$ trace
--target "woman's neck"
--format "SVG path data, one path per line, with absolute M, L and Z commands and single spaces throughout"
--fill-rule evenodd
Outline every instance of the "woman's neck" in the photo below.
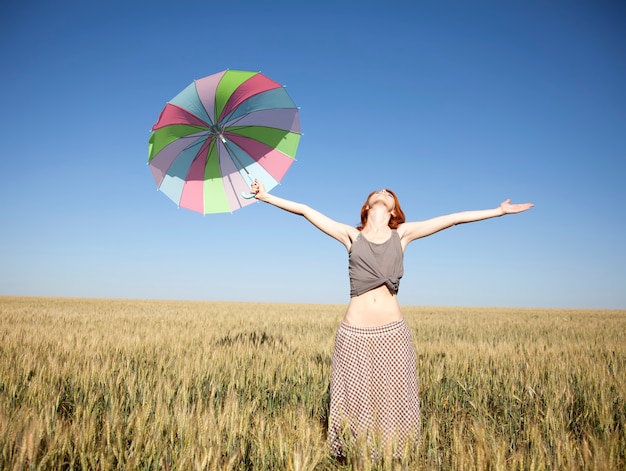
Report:
M 368 232 L 374 233 L 387 232 L 389 228 L 389 222 L 391 215 L 386 211 L 379 210 L 378 208 L 371 208 L 368 214 L 367 224 L 364 229 Z

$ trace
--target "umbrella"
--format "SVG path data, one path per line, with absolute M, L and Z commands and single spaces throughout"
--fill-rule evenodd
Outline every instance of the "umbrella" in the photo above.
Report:
M 150 135 L 148 163 L 158 189 L 179 206 L 205 214 L 234 211 L 255 201 L 251 196 L 249 187 L 256 177 L 262 181 L 267 190 L 274 188 L 281 180 L 294 160 L 301 134 L 298 109 L 282 85 L 257 72 L 227 70 L 193 82 L 167 103 Z

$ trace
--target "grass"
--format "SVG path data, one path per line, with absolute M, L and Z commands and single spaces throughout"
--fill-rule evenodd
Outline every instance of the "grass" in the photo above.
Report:
M 425 469 L 613 470 L 626 469 L 626 311 L 404 307 L 416 346 L 423 421 L 422 444 L 418 453 L 397 461 L 368 462 L 356 448 L 342 464 L 329 457 L 326 444 L 330 363 L 335 331 L 343 314 L 344 306 L 2 297 L 0 301 L 0 469 L 69 469 L 276 470 Z

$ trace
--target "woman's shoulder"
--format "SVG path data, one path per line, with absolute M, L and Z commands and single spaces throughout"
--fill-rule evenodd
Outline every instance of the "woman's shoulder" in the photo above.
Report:
M 398 225 L 397 229 L 395 231 L 401 243 L 401 245 L 403 249 L 404 250 L 408 244 L 411 240 L 412 239 L 409 239 L 407 234 L 408 234 L 407 230 L 411 227 L 406 224 L 407 223 L 403 223 Z
M 354 227 L 350 226 L 349 227 L 347 230 L 348 235 L 351 241 L 352 242 L 353 242 L 358 238 L 361 233 L 361 231 Z

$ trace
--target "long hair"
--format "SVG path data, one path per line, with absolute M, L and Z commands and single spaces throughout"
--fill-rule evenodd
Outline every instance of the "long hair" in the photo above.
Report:
M 386 188 L 385 191 L 392 195 L 395 205 L 394 213 L 389 220 L 388 227 L 392 229 L 397 229 L 400 224 L 404 223 L 406 219 L 405 215 L 400 206 L 399 200 L 398 199 L 394 192 Z M 368 196 L 365 202 L 362 207 L 361 212 L 361 223 L 357 226 L 357 230 L 361 231 L 365 227 L 367 223 L 368 218 L 369 208 L 368 204 L 370 197 L 376 193 L 376 191 L 372 191 Z

